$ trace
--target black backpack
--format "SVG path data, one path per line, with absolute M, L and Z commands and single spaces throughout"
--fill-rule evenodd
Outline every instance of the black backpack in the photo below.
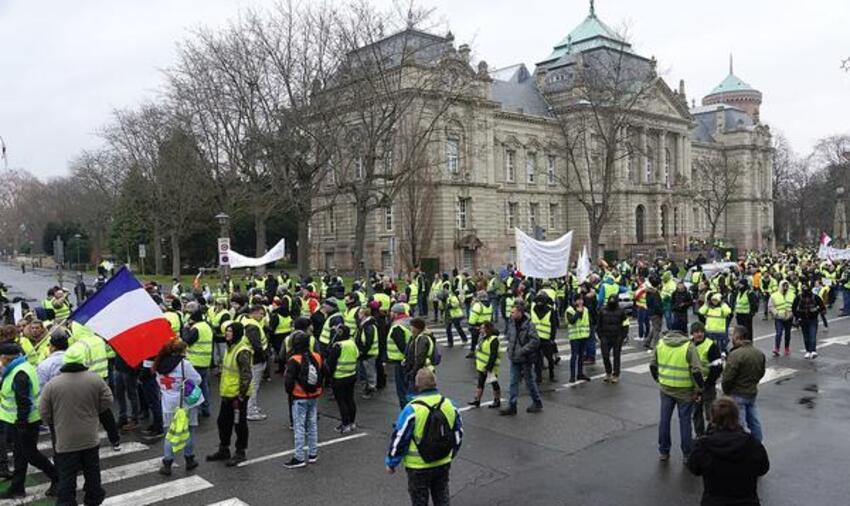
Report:
M 300 368 L 298 381 L 304 391 L 308 393 L 314 393 L 322 384 L 322 372 L 321 368 L 311 353 L 304 353 L 301 359 Z
M 438 461 L 447 457 L 453 451 L 455 444 L 454 428 L 450 424 L 444 412 L 440 409 L 442 404 L 446 399 L 441 395 L 440 401 L 433 407 L 420 400 L 414 400 L 412 404 L 417 404 L 428 408 L 428 416 L 425 423 L 423 433 L 421 440 L 416 442 L 419 453 L 423 460 L 427 463 Z

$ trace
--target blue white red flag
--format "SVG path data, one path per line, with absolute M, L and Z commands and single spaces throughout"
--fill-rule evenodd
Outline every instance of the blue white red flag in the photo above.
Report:
M 135 367 L 144 360 L 156 354 L 164 344 L 174 337 L 174 332 L 160 309 L 141 284 L 126 267 L 122 267 L 104 286 L 88 299 L 70 316 L 69 320 L 84 326 L 104 339 L 129 366 Z

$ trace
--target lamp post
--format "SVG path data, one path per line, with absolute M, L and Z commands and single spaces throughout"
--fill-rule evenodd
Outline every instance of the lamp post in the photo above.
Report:
M 229 254 L 229 232 L 230 216 L 223 211 L 214 217 L 218 222 L 220 226 L 219 242 L 219 262 L 222 269 L 222 283 L 224 283 L 228 280 L 230 275 Z M 225 249 L 222 249 L 223 245 L 227 245 Z
M 77 269 L 79 269 L 80 261 L 80 246 L 81 234 L 78 233 L 73 236 L 75 240 L 76 244 L 76 251 Z

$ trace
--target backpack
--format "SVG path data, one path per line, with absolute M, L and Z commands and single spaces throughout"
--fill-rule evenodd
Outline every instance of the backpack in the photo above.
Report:
M 439 402 L 433 407 L 420 400 L 414 400 L 412 404 L 417 404 L 428 408 L 428 415 L 424 427 L 423 434 L 421 440 L 416 442 L 417 447 L 420 455 L 426 463 L 434 462 L 446 458 L 453 451 L 455 443 L 455 437 L 453 428 L 449 423 L 445 413 L 440 409 L 442 404 L 446 399 L 442 395 Z
M 433 336 L 429 336 L 433 345 L 433 350 L 431 358 L 432 365 L 435 366 L 439 365 L 441 362 L 441 355 L 439 347 L 435 340 Z
M 301 364 L 298 381 L 305 392 L 312 393 L 318 390 L 322 383 L 321 370 L 311 353 L 306 353 L 302 355 Z

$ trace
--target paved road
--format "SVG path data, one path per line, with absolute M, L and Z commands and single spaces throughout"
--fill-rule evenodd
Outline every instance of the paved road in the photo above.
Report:
M 656 446 L 658 391 L 647 370 L 648 354 L 631 347 L 624 351 L 624 372 L 620 385 L 608 385 L 598 380 L 602 363 L 589 371 L 596 381 L 567 387 L 567 363 L 561 362 L 556 383 L 543 382 L 544 413 L 536 415 L 521 414 L 512 418 L 498 417 L 491 409 L 464 409 L 465 440 L 461 455 L 452 466 L 451 487 L 454 505 L 533 505 L 576 504 L 584 506 L 617 504 L 640 505 L 698 505 L 702 482 L 688 473 L 677 454 L 667 464 L 658 463 Z M 324 398 L 320 405 L 320 462 L 300 470 L 287 470 L 281 465 L 291 455 L 292 435 L 286 427 L 285 398 L 279 377 L 261 387 L 260 404 L 271 416 L 267 421 L 252 423 L 247 465 L 235 469 L 204 463 L 191 475 L 178 468 L 169 480 L 156 474 L 161 445 L 147 446 L 129 436 L 120 454 L 104 447 L 102 467 L 110 504 L 199 504 L 300 505 L 330 504 L 385 505 L 407 504 L 405 475 L 387 476 L 383 471 L 383 455 L 397 408 L 392 385 L 371 400 L 358 400 L 358 433 L 340 437 L 332 428 L 339 422 L 335 403 Z M 846 504 L 850 486 L 846 478 L 848 442 L 850 351 L 850 319 L 833 317 L 829 330 L 820 334 L 821 357 L 814 361 L 802 360 L 800 333 L 793 332 L 794 356 L 768 360 L 770 369 L 760 391 L 759 402 L 772 469 L 759 485 L 764 505 L 806 504 L 829 505 Z M 441 390 L 462 405 L 471 397 L 475 379 L 471 361 L 464 358 L 466 351 L 457 346 L 453 349 L 443 348 L 443 361 L 438 371 Z M 200 456 L 214 451 L 218 441 L 214 420 L 203 420 L 195 445 Z M 772 322 L 756 322 L 756 344 L 767 353 L 772 345 Z M 36 473 L 31 478 L 36 492 L 45 479 Z M 6 269 L 0 266 L 0 279 L 14 284 Z M 674 449 L 678 446 L 678 434 L 674 428 Z M 520 408 L 529 402 L 523 397 Z

